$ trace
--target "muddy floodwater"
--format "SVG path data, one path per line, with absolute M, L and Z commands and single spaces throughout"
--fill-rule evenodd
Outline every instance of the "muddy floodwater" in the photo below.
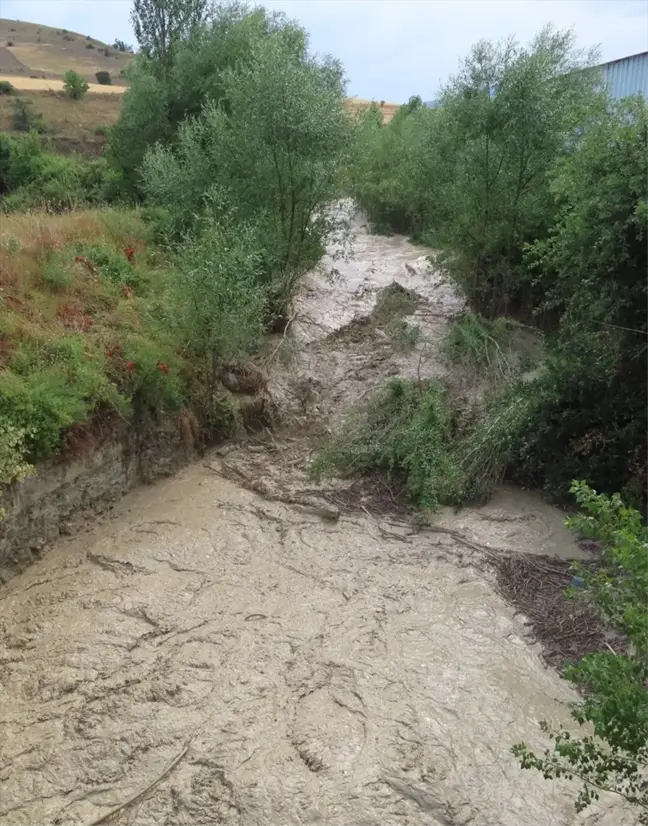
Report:
M 524 619 L 498 594 L 485 557 L 446 531 L 411 530 L 405 519 L 376 511 L 370 504 L 334 509 L 339 490 L 333 483 L 318 490 L 306 477 L 308 422 L 326 423 L 392 373 L 421 370 L 422 356 L 397 354 L 386 337 L 355 322 L 374 305 L 379 291 L 394 280 L 417 291 L 425 300 L 416 313 L 433 341 L 462 303 L 404 239 L 373 237 L 358 223 L 354 260 L 336 264 L 343 277 L 332 283 L 317 273 L 306 280 L 297 315 L 283 343 L 290 352 L 271 369 L 269 389 L 287 424 L 274 435 L 219 450 L 164 482 L 132 492 L 77 537 L 56 543 L 39 562 L 1 588 L 0 598 L 0 823 L 4 826 L 111 823 L 120 826 L 444 826 L 623 826 L 634 822 L 614 797 L 607 797 L 586 814 L 574 814 L 574 785 L 545 781 L 539 774 L 521 771 L 509 748 L 520 739 L 543 748 L 538 720 L 567 721 L 572 689 L 543 663 L 539 646 L 529 642 Z M 529 493 L 504 488 L 484 507 L 440 514 L 438 524 L 496 553 L 535 552 L 568 557 L 577 553 L 560 514 Z M 430 358 L 427 373 L 443 375 L 447 368 Z

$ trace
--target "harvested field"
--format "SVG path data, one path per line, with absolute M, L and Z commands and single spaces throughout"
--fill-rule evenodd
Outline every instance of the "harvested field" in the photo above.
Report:
M 350 111 L 360 114 L 364 110 L 370 107 L 374 103 L 378 103 L 383 114 L 383 123 L 386 124 L 390 122 L 401 104 L 375 101 L 356 98 L 349 98 L 347 101 L 347 105 Z
M 4 74 L 0 76 L 0 80 L 6 80 L 12 83 L 15 88 L 21 91 L 63 91 L 64 84 L 62 80 L 54 78 L 35 78 L 18 75 Z M 90 83 L 88 92 L 93 94 L 106 95 L 119 95 L 123 93 L 127 87 L 126 86 L 94 84 Z

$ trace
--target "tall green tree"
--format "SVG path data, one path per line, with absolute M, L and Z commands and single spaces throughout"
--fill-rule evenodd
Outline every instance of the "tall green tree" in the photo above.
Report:
M 303 29 L 287 20 L 283 15 L 260 9 L 252 9 L 241 3 L 225 3 L 212 7 L 208 21 L 191 29 L 186 38 L 177 42 L 169 57 L 165 72 L 161 75 L 157 62 L 144 55 L 138 55 L 130 72 L 130 86 L 123 96 L 120 117 L 109 135 L 107 155 L 112 166 L 121 176 L 123 190 L 130 195 L 142 196 L 139 170 L 147 149 L 157 142 L 169 144 L 175 141 L 179 125 L 188 117 L 199 115 L 204 104 L 211 100 L 227 108 L 225 76 L 228 70 L 254 61 L 258 44 L 268 39 L 278 39 L 301 57 L 306 51 L 306 35 Z
M 155 62 L 164 71 L 170 64 L 174 50 L 178 44 L 189 37 L 193 30 L 205 21 L 209 12 L 211 0 L 134 0 L 131 15 L 131 21 L 137 42 L 142 53 Z
M 546 235 L 531 245 L 525 257 L 538 295 L 537 311 L 545 327 L 556 329 L 548 339 L 548 355 L 544 374 L 527 389 L 536 396 L 536 405 L 520 439 L 516 471 L 523 482 L 561 489 L 573 478 L 585 478 L 599 490 L 618 491 L 630 502 L 640 507 L 646 501 L 646 410 L 648 406 L 648 258 L 647 235 L 648 211 L 648 115 L 645 103 L 639 98 L 609 105 L 586 123 L 576 148 L 559 159 L 550 174 L 550 186 L 556 205 L 556 219 Z
M 234 209 L 239 218 L 256 226 L 263 255 L 263 271 L 272 309 L 280 315 L 289 302 L 300 275 L 320 259 L 328 233 L 338 225 L 329 205 L 340 194 L 353 129 L 344 108 L 345 88 L 341 65 L 330 59 L 319 61 L 303 53 L 300 38 L 270 37 L 256 42 L 253 59 L 223 73 L 223 95 L 220 102 L 210 101 L 199 117 L 189 119 L 181 125 L 175 146 L 159 146 L 146 154 L 142 169 L 145 192 L 150 200 L 167 207 L 175 217 L 179 230 L 191 225 L 196 214 L 225 205 Z
M 485 42 L 477 43 L 462 68 L 443 90 L 441 120 L 446 139 L 440 162 L 449 165 L 439 194 L 447 209 L 437 233 L 448 270 L 461 282 L 473 307 L 491 318 L 502 312 L 528 312 L 533 296 L 522 260 L 523 245 L 545 235 L 553 219 L 553 201 L 548 176 L 557 158 L 565 151 L 576 130 L 589 117 L 597 99 L 592 75 L 584 70 L 594 62 L 594 55 L 575 51 L 573 31 L 558 32 L 546 27 L 526 49 L 510 40 L 500 46 Z

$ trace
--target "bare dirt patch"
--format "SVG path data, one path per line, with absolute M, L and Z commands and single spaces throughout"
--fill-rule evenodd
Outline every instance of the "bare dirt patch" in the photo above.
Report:
M 13 72 L 28 71 L 29 67 L 22 63 L 12 51 L 12 50 L 4 46 L 0 46 L 0 72 L 8 71 Z

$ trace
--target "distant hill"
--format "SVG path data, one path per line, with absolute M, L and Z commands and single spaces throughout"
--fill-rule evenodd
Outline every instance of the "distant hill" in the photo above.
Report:
M 132 62 L 133 54 L 118 51 L 100 40 L 76 32 L 0 18 L 0 79 L 9 80 L 34 114 L 40 114 L 50 128 L 55 144 L 60 151 L 80 151 L 86 154 L 96 155 L 102 151 L 105 132 L 118 118 L 121 94 L 127 87 L 127 81 L 119 74 Z M 61 93 L 63 75 L 70 68 L 83 75 L 90 84 L 90 93 L 82 101 L 73 101 Z M 13 134 L 13 118 L 16 96 L 0 95 L 0 130 Z M 399 108 L 399 104 L 380 102 L 384 122 L 388 123 Z M 359 112 L 371 105 L 372 101 L 350 98 L 346 103 L 348 110 Z M 109 71 L 113 82 L 112 86 L 100 86 L 96 84 L 95 73 L 101 70 Z
M 86 35 L 66 30 L 0 18 L 0 76 L 48 79 L 60 79 L 69 68 L 83 74 L 89 82 L 95 81 L 95 73 L 101 70 L 110 72 L 114 84 L 120 85 L 126 83 L 120 73 L 132 60 L 132 54 L 118 51 L 108 44 Z

